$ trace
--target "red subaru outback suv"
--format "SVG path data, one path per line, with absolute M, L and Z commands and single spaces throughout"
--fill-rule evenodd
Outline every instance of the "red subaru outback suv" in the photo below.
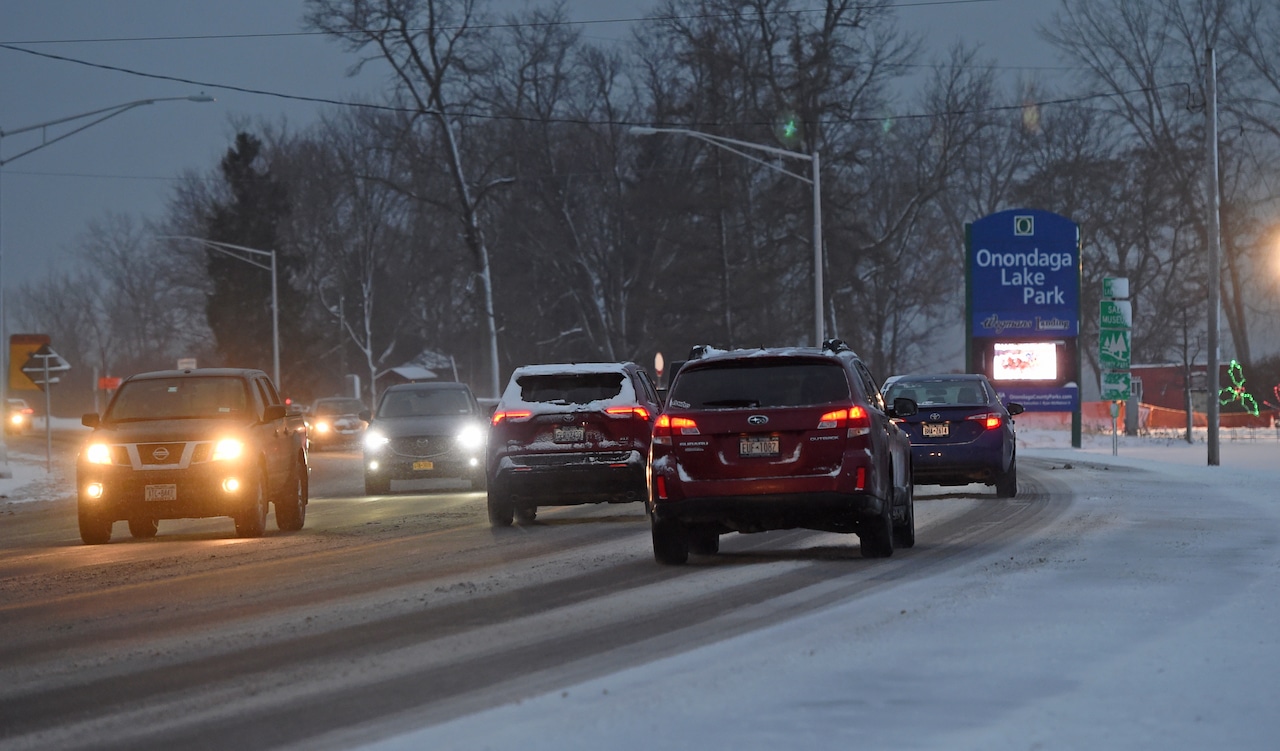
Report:
M 488 442 L 488 514 L 493 527 L 509 526 L 515 518 L 525 523 L 534 520 L 538 507 L 606 502 L 643 502 L 647 494 L 647 463 L 653 420 L 662 407 L 649 376 L 633 362 L 532 365 L 516 369 L 492 416 Z
M 682 365 L 670 388 L 665 409 L 655 422 L 650 457 L 649 511 L 655 560 L 668 564 L 684 564 L 690 553 L 713 554 L 719 551 L 719 535 L 732 531 L 744 533 L 796 528 L 858 534 L 863 557 L 888 557 L 897 547 L 910 548 L 915 540 L 910 442 L 891 418 L 915 414 L 915 402 L 902 398 L 887 408 L 866 365 L 842 342 L 832 339 L 819 348 L 711 351 Z

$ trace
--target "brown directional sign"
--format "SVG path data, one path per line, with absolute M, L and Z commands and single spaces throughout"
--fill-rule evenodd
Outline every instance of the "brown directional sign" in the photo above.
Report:
M 34 391 L 39 388 L 21 369 L 26 363 L 30 355 L 43 346 L 47 346 L 51 342 L 48 334 L 12 334 L 10 338 L 8 389 L 12 391 Z
M 46 385 L 54 385 L 60 382 L 60 378 L 56 374 L 70 370 L 70 365 L 46 343 L 29 355 L 25 364 L 21 367 L 21 371 L 39 388 L 43 390 Z

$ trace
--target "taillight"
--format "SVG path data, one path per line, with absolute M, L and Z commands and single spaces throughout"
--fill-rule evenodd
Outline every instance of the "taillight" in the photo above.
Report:
M 527 410 L 504 410 L 495 412 L 492 417 L 492 425 L 496 426 L 504 421 L 519 421 L 529 419 L 532 415 L 531 411 Z
M 647 421 L 650 417 L 649 410 L 642 406 L 615 406 L 606 408 L 606 414 L 617 417 L 634 417 L 638 419 Z
M 669 437 L 674 434 L 687 435 L 696 435 L 700 434 L 695 420 L 691 418 L 661 414 L 654 423 L 653 437 Z
M 817 429 L 831 429 L 843 427 L 848 427 L 847 437 L 856 437 L 870 434 L 870 422 L 868 414 L 864 408 L 859 405 L 854 405 L 847 408 L 827 412 L 821 417 Z
M 986 413 L 968 416 L 966 420 L 979 421 L 986 430 L 996 429 L 1000 427 L 1002 423 L 1002 418 L 1000 414 L 996 413 Z

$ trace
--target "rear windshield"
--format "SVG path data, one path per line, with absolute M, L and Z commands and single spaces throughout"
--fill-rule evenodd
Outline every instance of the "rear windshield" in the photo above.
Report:
M 216 417 L 246 417 L 250 404 L 244 379 L 216 376 L 185 376 L 168 379 L 147 379 L 125 382 L 120 389 L 103 419 L 116 422 L 169 419 L 194 419 Z
M 621 394 L 624 377 L 623 373 L 571 373 L 567 374 L 545 374 L 520 376 L 517 380 L 522 402 L 563 404 L 586 404 L 591 402 L 613 399 Z
M 314 410 L 314 414 L 319 415 L 334 415 L 357 414 L 364 409 L 364 404 L 360 400 L 352 398 L 353 399 L 338 399 L 321 401 L 316 404 Z
M 680 371 L 668 400 L 675 407 L 692 408 L 787 407 L 849 402 L 851 393 L 844 369 L 836 363 L 806 362 L 802 363 L 772 364 L 737 363 Z
M 902 380 L 894 383 L 888 388 L 885 395 L 886 401 L 891 403 L 894 399 L 904 397 L 914 400 L 920 405 L 945 405 L 968 406 L 988 404 L 990 400 L 983 382 L 970 380 L 958 381 L 944 381 L 934 380 L 920 381 Z
M 466 390 L 455 388 L 423 390 L 422 389 L 387 391 L 381 400 L 377 416 L 386 418 L 407 417 L 422 417 L 467 414 L 472 412 L 472 405 Z

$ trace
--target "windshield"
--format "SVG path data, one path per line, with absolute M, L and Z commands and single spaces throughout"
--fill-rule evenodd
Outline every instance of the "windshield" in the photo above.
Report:
M 779 364 L 760 364 L 736 362 L 719 366 L 685 370 L 679 373 L 670 396 L 670 403 L 681 408 L 787 407 L 846 402 L 852 397 L 843 367 L 835 363 L 811 362 Z
M 918 405 L 942 405 L 971 406 L 988 404 L 990 400 L 986 389 L 982 381 L 970 380 L 927 380 L 915 381 L 903 380 L 892 384 L 885 395 L 886 401 L 891 403 L 896 398 L 908 398 L 916 401 Z
M 313 414 L 320 416 L 326 416 L 352 414 L 357 414 L 364 409 L 364 404 L 358 399 L 350 398 L 352 399 L 336 399 L 320 401 L 314 407 Z
M 104 418 L 115 422 L 152 420 L 242 417 L 247 415 L 249 402 L 245 381 L 239 378 L 216 376 L 181 376 L 183 377 L 148 379 L 129 381 L 122 385 Z
M 612 399 L 621 393 L 624 374 L 615 372 L 601 373 L 584 373 L 525 375 L 518 378 L 517 382 L 521 391 L 521 400 L 525 402 L 533 402 L 567 404 L 587 404 L 591 402 Z
M 437 416 L 467 414 L 472 411 L 471 402 L 465 390 L 460 389 L 407 390 L 389 391 L 384 394 L 379 406 L 378 417 L 388 418 Z

